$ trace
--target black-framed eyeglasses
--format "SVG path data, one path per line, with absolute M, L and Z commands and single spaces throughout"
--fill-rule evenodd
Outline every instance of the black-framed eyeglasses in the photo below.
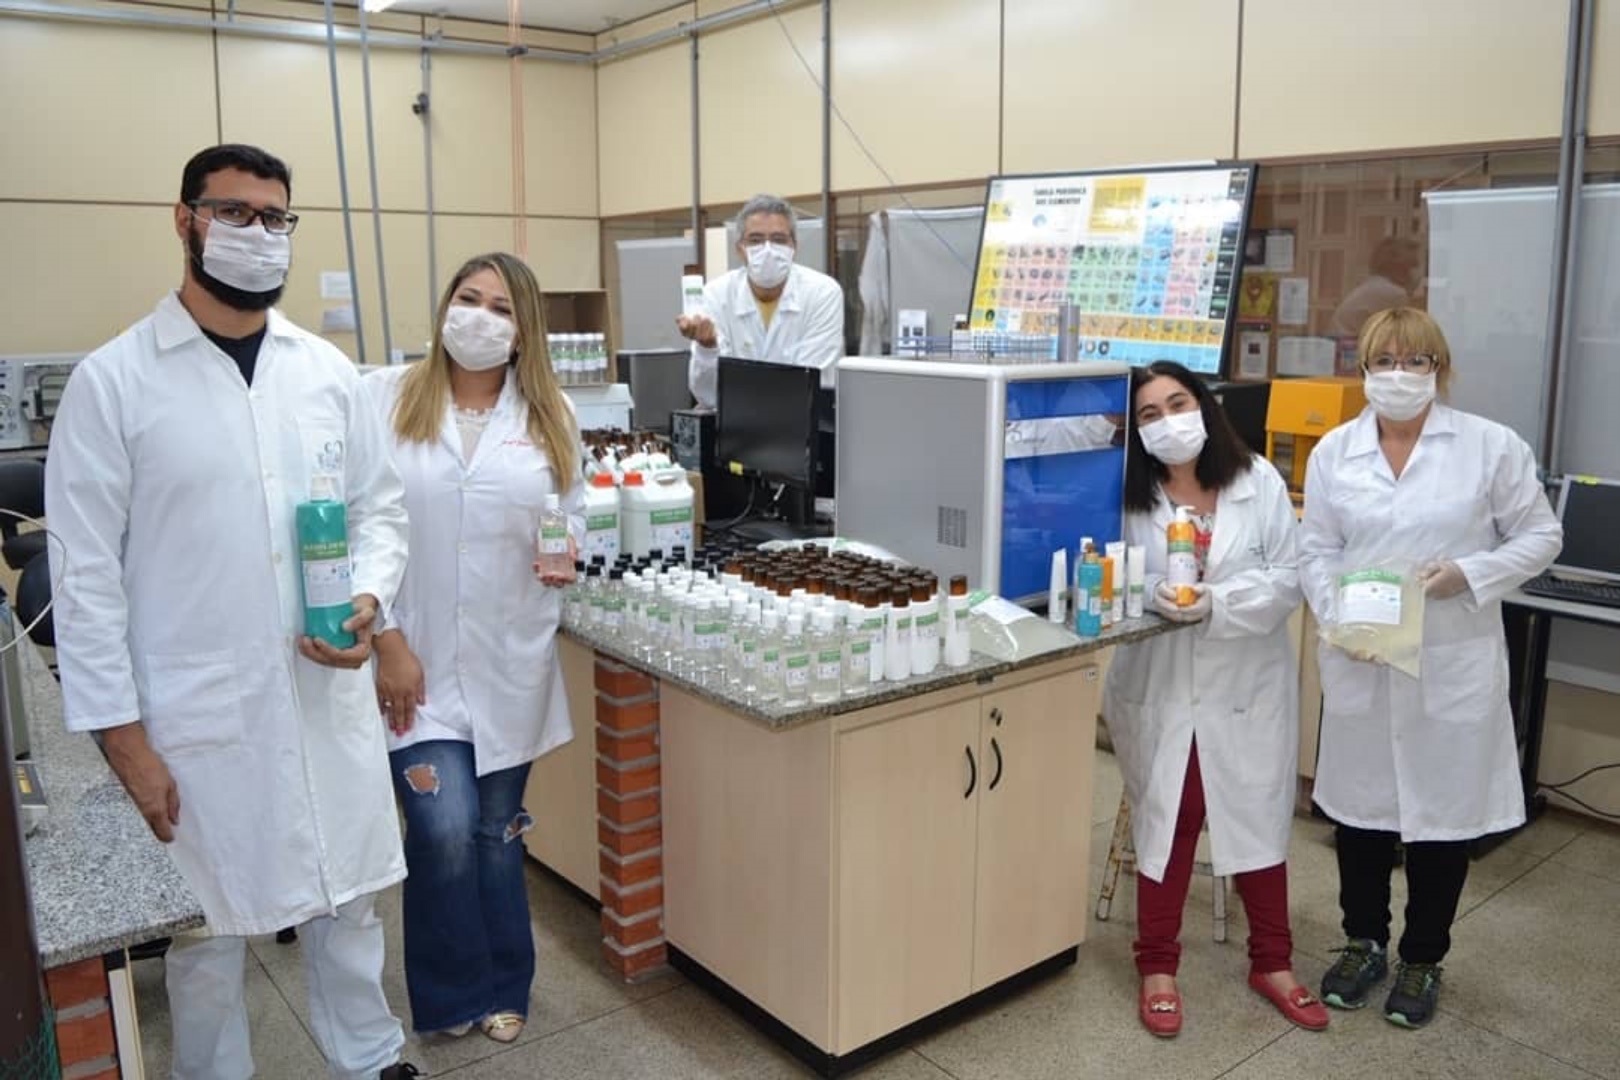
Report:
M 1427 354 L 1418 354 L 1406 357 L 1397 357 L 1391 354 L 1384 354 L 1368 360 L 1367 367 L 1368 371 L 1386 373 L 1399 369 L 1411 374 L 1426 375 L 1436 370 L 1438 361 L 1435 356 Z
M 293 232 L 299 220 L 299 215 L 273 207 L 258 209 L 240 200 L 226 199 L 200 198 L 186 204 L 193 209 L 206 208 L 211 211 L 210 219 L 235 228 L 246 228 L 258 219 L 268 233 L 286 235 Z

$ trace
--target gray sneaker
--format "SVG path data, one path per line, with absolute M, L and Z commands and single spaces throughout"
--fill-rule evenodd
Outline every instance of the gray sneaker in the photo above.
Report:
M 1402 962 L 1398 965 L 1395 982 L 1385 1002 L 1384 1010 L 1386 1019 L 1398 1025 L 1414 1029 L 1423 1027 L 1432 1019 L 1437 1007 L 1442 971 L 1440 965 Z
M 1334 951 L 1339 954 L 1339 959 L 1322 977 L 1320 998 L 1326 1003 L 1337 1008 L 1352 1010 L 1366 1006 L 1368 993 L 1386 977 L 1388 970 L 1386 951 L 1369 939 L 1350 939 L 1345 946 Z

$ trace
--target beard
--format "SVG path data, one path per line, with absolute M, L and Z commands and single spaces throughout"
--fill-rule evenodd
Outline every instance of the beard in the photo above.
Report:
M 188 251 L 190 258 L 190 271 L 193 277 L 203 289 L 226 306 L 242 312 L 260 312 L 272 308 L 282 296 L 285 284 L 268 291 L 256 292 L 244 290 L 231 285 L 208 273 L 203 264 L 203 240 L 200 232 L 194 223 L 188 232 Z

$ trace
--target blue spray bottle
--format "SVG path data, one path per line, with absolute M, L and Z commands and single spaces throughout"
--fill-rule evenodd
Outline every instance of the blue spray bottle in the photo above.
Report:
M 337 477 L 331 474 L 321 473 L 311 477 L 309 499 L 297 505 L 295 515 L 301 560 L 306 634 L 340 649 L 352 648 L 356 643 L 356 635 L 343 629 L 343 623 L 353 616 L 351 570 L 346 523 L 346 504 L 338 498 Z

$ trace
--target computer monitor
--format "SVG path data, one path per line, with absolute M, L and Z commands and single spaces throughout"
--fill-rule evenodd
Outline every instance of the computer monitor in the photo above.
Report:
M 818 440 L 817 399 L 821 378 L 818 369 L 726 357 L 720 357 L 718 365 L 716 456 L 721 469 L 738 470 L 808 491 L 815 486 L 816 447 Z
M 1620 481 L 1600 480 L 1565 476 L 1559 500 L 1558 513 L 1564 529 L 1563 549 L 1551 569 L 1555 573 L 1620 582 Z

